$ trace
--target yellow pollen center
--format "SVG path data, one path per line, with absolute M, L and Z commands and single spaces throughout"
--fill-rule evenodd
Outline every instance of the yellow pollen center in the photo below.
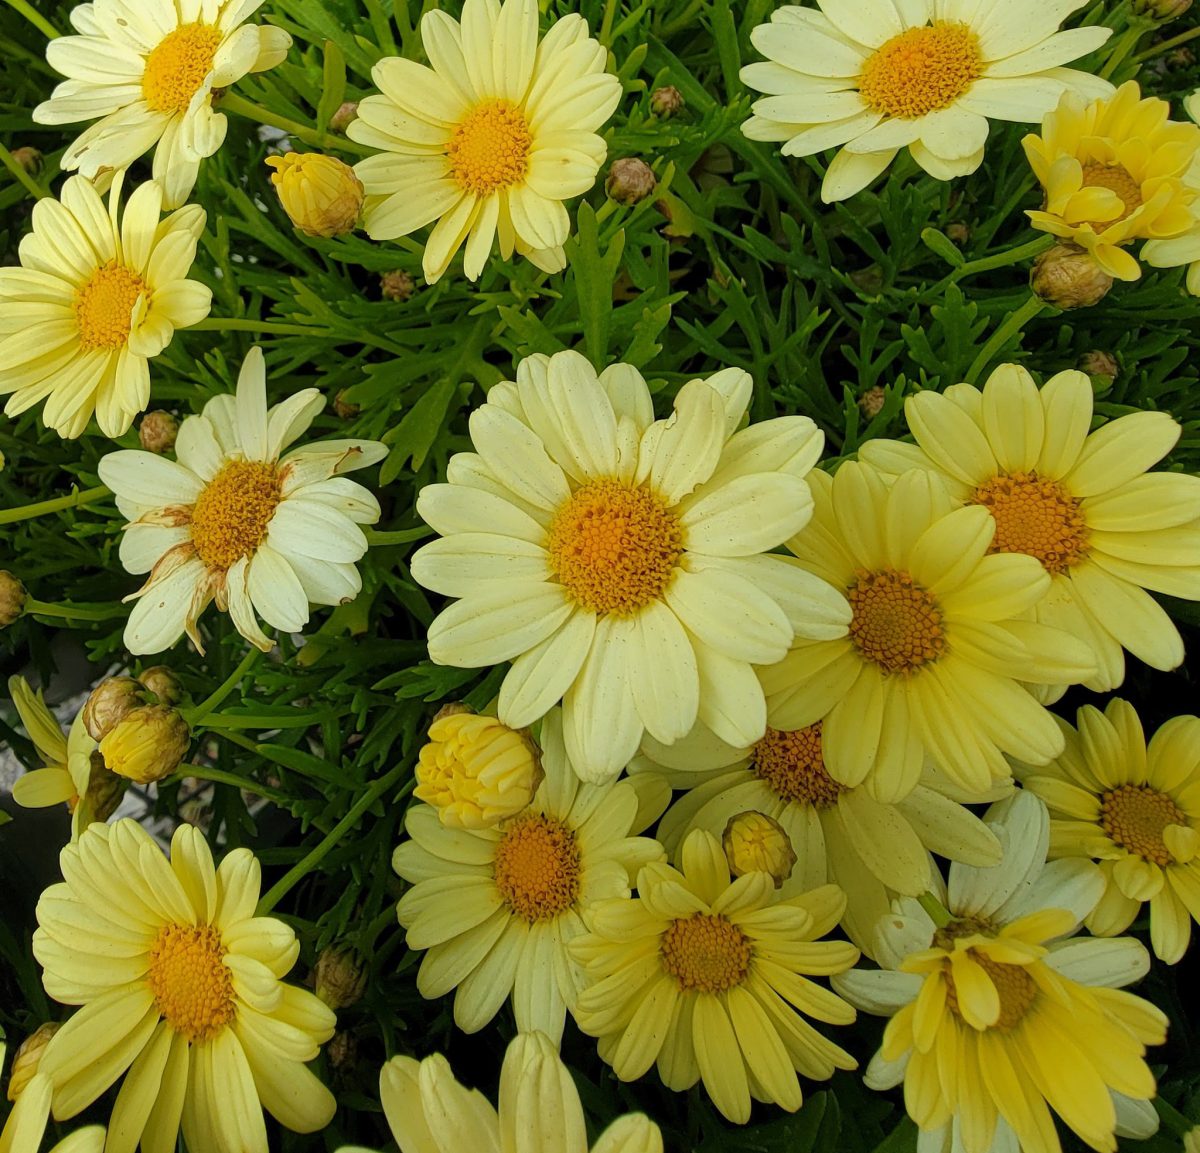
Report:
M 982 74 L 983 62 L 977 37 L 967 24 L 939 20 L 931 26 L 912 28 L 888 40 L 866 60 L 858 82 L 861 96 L 872 109 L 893 118 L 914 119 L 947 107 L 970 88 Z
M 754 747 L 750 756 L 753 772 L 772 789 L 774 793 L 786 802 L 810 805 L 817 808 L 828 808 L 836 803 L 843 787 L 831 778 L 824 766 L 821 741 L 821 722 L 788 733 L 768 728 L 765 735 Z
M 461 188 L 483 196 L 514 185 L 525 179 L 532 143 L 530 128 L 524 114 L 516 104 L 506 99 L 488 99 L 476 105 L 454 129 L 446 148 L 452 175 Z
M 856 583 L 846 592 L 852 611 L 850 638 L 862 656 L 878 665 L 887 673 L 908 674 L 940 658 L 948 648 L 942 625 L 942 614 L 935 598 L 906 572 L 885 568 L 878 572 L 858 571 Z
M 676 518 L 657 495 L 645 487 L 630 488 L 612 479 L 591 482 L 575 492 L 557 513 L 549 529 L 547 544 L 551 565 L 559 581 L 578 604 L 594 612 L 627 616 L 661 597 L 674 572 L 682 550 L 682 531 Z
M 1083 187 L 1099 187 L 1108 189 L 1115 193 L 1123 204 L 1123 211 L 1116 218 L 1106 221 L 1087 221 L 1097 234 L 1109 227 L 1123 222 L 1144 203 L 1140 184 L 1122 164 L 1109 165 L 1090 161 L 1083 166 Z
M 531 813 L 517 817 L 509 823 L 497 847 L 494 859 L 494 880 L 503 898 L 513 912 L 531 923 L 554 918 L 569 908 L 578 896 L 580 880 L 580 854 L 574 832 L 561 821 L 543 814 Z
M 224 960 L 225 950 L 219 931 L 211 925 L 189 926 L 166 924 L 160 930 L 151 948 L 149 969 L 146 978 L 159 1012 L 173 1029 L 193 1042 L 210 1040 L 219 1034 L 234 1017 L 235 1007 L 232 975 Z
M 84 352 L 100 349 L 114 350 L 125 346 L 131 331 L 134 308 L 141 294 L 149 290 L 140 276 L 124 265 L 112 261 L 97 270 L 77 292 L 74 305 L 80 344 Z
M 212 571 L 226 571 L 241 558 L 253 555 L 265 537 L 274 512 L 281 499 L 281 485 L 274 463 L 235 460 L 227 463 L 201 492 L 192 512 L 192 542 L 201 560 Z
M 1175 859 L 1163 841 L 1163 833 L 1169 824 L 1188 825 L 1187 816 L 1167 794 L 1147 786 L 1124 785 L 1101 795 L 1101 823 L 1104 830 L 1116 844 L 1160 866 L 1170 865 Z
M 1022 1020 L 1036 997 L 1037 986 L 1025 967 L 1013 964 L 998 962 L 975 951 L 972 958 L 988 975 L 997 991 L 1000 1003 L 1000 1014 L 995 1024 L 991 1028 L 1003 1031 L 1011 1030 Z M 947 1006 L 956 1017 L 964 1021 L 959 1005 L 953 975 L 947 969 L 945 976 L 947 987 Z
M 142 93 L 152 112 L 175 114 L 184 112 L 212 68 L 214 57 L 223 37 L 217 28 L 198 23 L 181 25 L 165 37 L 147 56 L 142 81 Z
M 687 918 L 673 920 L 661 939 L 660 954 L 664 968 L 675 978 L 680 988 L 685 991 L 696 990 L 711 993 L 721 992 L 741 984 L 748 974 L 752 952 L 751 943 L 742 930 L 720 915 L 696 913 Z
M 1040 478 L 1033 471 L 998 475 L 978 486 L 968 499 L 968 503 L 985 506 L 995 519 L 996 529 L 990 551 L 1031 555 L 1039 560 L 1049 573 L 1061 573 L 1080 561 L 1088 554 L 1088 526 L 1078 500 L 1070 495 L 1059 483 Z

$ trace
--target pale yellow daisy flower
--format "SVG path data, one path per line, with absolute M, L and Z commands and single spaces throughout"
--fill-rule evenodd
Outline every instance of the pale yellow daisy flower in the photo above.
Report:
M 427 282 L 440 278 L 465 241 L 464 273 L 477 280 L 495 244 L 505 260 L 515 251 L 548 273 L 562 270 L 571 221 L 563 202 L 591 189 L 608 148 L 597 132 L 617 108 L 621 83 L 606 72 L 607 50 L 590 36 L 586 20 L 574 13 L 559 19 L 538 42 L 538 0 L 464 0 L 461 23 L 436 8 L 421 19 L 421 40 L 432 67 L 394 56 L 376 64 L 371 76 L 383 94 L 362 100 L 347 136 L 383 152 L 355 165 L 367 193 L 363 225 L 374 240 L 402 237 L 436 221 L 424 249 L 423 268 Z
M 1002 3 L 976 0 L 817 0 L 818 9 L 785 5 L 772 13 L 772 22 L 753 29 L 751 41 L 768 60 L 742 68 L 743 82 L 768 96 L 757 101 L 742 131 L 753 140 L 783 141 L 783 155 L 806 156 L 841 146 L 826 172 L 821 195 L 826 202 L 842 200 L 863 189 L 890 165 L 900 149 L 907 147 L 914 160 L 933 177 L 944 180 L 973 173 L 982 163 L 990 120 L 1036 122 L 1069 90 L 1092 98 L 1113 92 L 1108 81 L 1062 66 L 1098 48 L 1112 33 L 1102 25 L 1061 31 L 1061 23 L 1088 0 L 1006 0 Z
M 765 702 L 752 666 L 782 659 L 794 637 L 842 638 L 850 615 L 841 595 L 793 561 L 769 552 L 808 522 L 812 501 L 804 478 L 820 455 L 824 437 L 806 416 L 781 417 L 738 430 L 751 399 L 752 379 L 736 368 L 684 384 L 667 419 L 655 420 L 649 388 L 633 367 L 614 363 L 600 374 L 577 352 L 523 359 L 515 381 L 495 385 L 469 423 L 476 452 L 456 454 L 449 463 L 446 483 L 423 488 L 416 510 L 444 539 L 426 545 L 412 558 L 411 575 L 425 587 L 460 600 L 437 616 L 428 631 L 430 656 L 438 663 L 470 668 L 513 661 L 499 692 L 498 717 L 513 728 L 526 727 L 562 699 L 567 749 L 577 771 L 591 781 L 615 778 L 635 753 L 645 730 L 665 744 L 686 736 L 698 718 L 732 744 L 753 744 L 766 728 Z
M 1061 721 L 1067 744 L 1060 758 L 1036 769 L 1017 765 L 1016 771 L 1026 788 L 1040 796 L 1050 808 L 1050 857 L 1059 858 L 1083 857 L 1097 859 L 1107 884 L 1103 897 L 1086 920 L 1090 933 L 1111 937 L 1126 930 L 1148 900 L 1151 944 L 1156 955 L 1171 965 L 1181 960 L 1190 943 L 1192 919 L 1200 919 L 1200 718 L 1180 715 L 1164 723 L 1147 746 L 1140 719 L 1130 703 L 1116 698 L 1102 712 L 1089 705 L 1077 711 L 1078 731 Z
M 52 1096 L 52 1084 L 45 1074 L 35 1074 L 20 1093 L 0 1133 L 0 1153 L 39 1153 L 50 1113 Z M 48 1153 L 102 1153 L 105 1149 L 105 1129 L 101 1126 L 89 1126 L 72 1133 L 51 1148 Z M 0 1066 L 3 1062 L 5 1045 L 0 1041 Z
M 288 1129 L 308 1133 L 326 1126 L 334 1113 L 335 1099 L 306 1066 L 334 1032 L 334 1015 L 315 995 L 281 981 L 299 956 L 299 945 L 291 928 L 279 920 L 254 915 L 260 892 L 260 865 L 247 848 L 232 850 L 216 870 L 205 837 L 192 826 L 180 826 L 173 836 L 170 861 L 138 823 L 123 819 L 112 825 L 94 824 L 59 856 L 64 882 L 46 889 L 39 900 L 33 946 L 47 993 L 60 1003 L 82 1006 L 49 1041 L 38 1068 L 53 1084 L 53 1113 L 59 1121 L 77 1115 L 124 1075 L 111 1115 L 106 1153 L 133 1153 L 140 1140 L 142 1153 L 174 1153 L 180 1126 L 189 1149 L 268 1153 L 263 1107 Z
M 256 614 L 281 632 L 298 633 L 308 621 L 310 604 L 337 605 L 352 602 L 362 587 L 355 563 L 367 552 L 367 540 L 360 526 L 374 524 L 381 512 L 372 493 L 341 475 L 384 459 L 388 449 L 377 441 L 324 440 L 286 451 L 308 428 L 326 402 L 317 389 L 303 389 L 276 406 L 267 406 L 265 360 L 257 346 L 248 353 L 239 376 L 236 395 L 218 395 L 182 423 L 175 447 L 176 461 L 137 449 L 107 454 L 99 463 L 99 478 L 115 492 L 118 509 L 127 519 L 119 558 L 130 573 L 150 573 L 145 585 L 126 599 L 138 599 L 125 630 L 125 646 L 134 654 L 156 653 L 173 645 L 185 631 L 200 652 L 204 650 L 196 622 L 212 600 L 229 615 L 241 635 L 265 652 L 274 646 L 259 626 Z
M 1172 669 L 1184 660 L 1183 642 L 1175 625 L 1146 589 L 1190 600 L 1200 600 L 1200 479 L 1177 472 L 1148 472 L 1172 450 L 1181 435 L 1180 425 L 1166 412 L 1142 411 L 1111 419 L 1093 433 L 1093 392 L 1088 376 L 1078 371 L 1059 372 L 1039 389 L 1024 367 L 1004 364 L 993 373 L 982 390 L 966 384 L 953 385 L 943 393 L 923 391 L 906 399 L 905 413 L 917 446 L 882 439 L 862 445 L 859 457 L 893 474 L 916 466 L 937 472 L 956 502 L 987 510 L 996 528 L 990 551 L 999 554 L 1025 554 L 1039 561 L 1051 585 L 1034 606 L 1035 619 L 1073 634 L 1093 650 L 1099 668 L 1082 682 L 1095 691 L 1112 690 L 1125 678 L 1124 648 L 1155 669 Z
M 69 79 L 57 86 L 49 100 L 36 107 L 32 116 L 39 124 L 58 125 L 97 120 L 68 147 L 59 165 L 93 179 L 109 170 L 125 168 L 154 146 L 153 177 L 161 183 L 168 207 L 183 205 L 193 189 L 201 160 L 216 153 L 226 135 L 227 117 L 213 109 L 214 90 L 228 88 L 249 73 L 271 69 L 285 58 L 292 39 L 281 29 L 244 23 L 261 7 L 263 0 L 97 0 L 74 7 L 69 18 L 77 33 L 52 40 L 47 47 L 47 62 Z
M 31 232 L 21 240 L 18 266 L 0 269 L 0 394 L 10 393 L 4 412 L 13 417 L 45 400 L 41 419 L 64 438 L 79 438 L 94 414 L 103 435 L 116 438 L 128 430 L 136 414 L 148 407 L 151 383 L 149 362 L 168 346 L 176 329 L 196 324 L 210 313 L 211 290 L 188 277 L 207 216 L 202 208 L 191 204 L 161 219 L 162 189 L 155 181 L 140 185 L 119 214 L 122 179 L 115 180 L 106 205 L 90 182 L 79 176 L 64 182 L 60 199 L 46 198 L 34 205 Z
M 1103 880 L 1094 864 L 1080 860 L 1044 863 L 1049 836 L 1047 810 L 1033 794 L 1022 793 L 990 809 L 987 818 L 1007 847 L 1004 862 L 987 870 L 952 864 L 948 893 L 937 884 L 947 910 L 936 923 L 919 903 L 906 897 L 880 922 L 876 951 L 882 968 L 834 975 L 834 988 L 865 1011 L 891 1018 L 864 1080 L 879 1091 L 903 1084 L 906 1107 L 922 1133 L 917 1147 L 924 1153 L 1061 1153 L 1051 1109 L 1094 1150 L 1116 1153 L 1115 1131 L 1146 1137 L 1158 1126 L 1154 1111 L 1155 1079 L 1145 1060 L 1145 1046 L 1163 1042 L 1168 1020 L 1154 1005 L 1122 990 L 1148 973 L 1150 956 L 1135 940 L 1070 939 L 1103 891 Z
M 476 1032 L 488 1023 L 511 996 L 518 1029 L 542 1031 L 558 1044 L 568 1010 L 573 1011 L 582 977 L 566 952 L 570 940 L 583 933 L 592 908 L 601 899 L 629 895 L 631 878 L 643 864 L 664 857 L 658 841 L 634 835 L 662 811 L 639 815 L 639 792 L 628 780 L 596 786 L 580 782 L 569 761 L 563 742 L 561 711 L 555 709 L 543 721 L 540 734 L 545 778 L 527 809 L 491 828 L 453 828 L 442 823 L 436 810 L 427 804 L 414 805 L 405 816 L 409 839 L 395 850 L 392 867 L 413 886 L 400 900 L 397 910 L 410 949 L 427 950 L 417 976 L 417 988 L 425 998 L 440 997 L 455 989 L 454 1020 L 463 1031 Z

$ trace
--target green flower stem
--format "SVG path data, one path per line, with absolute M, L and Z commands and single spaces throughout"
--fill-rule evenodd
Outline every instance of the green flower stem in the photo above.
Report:
M 1099 74 L 1101 78 L 1108 79 L 1125 60 L 1141 38 L 1153 26 L 1148 22 L 1135 21 L 1125 31 L 1105 63 Z
M 50 39 L 56 39 L 62 35 L 52 23 L 39 13 L 25 0 L 4 0 L 8 5 L 24 17 L 33 25 Z
M 993 357 L 1013 336 L 1022 331 L 1026 324 L 1038 316 L 1048 305 L 1033 293 L 1019 309 L 1010 315 L 1000 327 L 996 330 L 975 359 L 966 375 L 966 383 L 974 384 Z
M 1159 1096 L 1151 1102 L 1158 1113 L 1164 1128 L 1179 1138 L 1186 1136 L 1195 1126 L 1194 1122 Z
M 288 799 L 284 793 L 251 779 L 243 778 L 219 769 L 191 764 L 184 764 L 169 779 L 182 780 L 188 778 L 197 778 L 231 786 L 254 793 L 282 806 L 286 806 Z
M 601 26 L 598 35 L 598 42 L 606 48 L 610 47 L 612 39 L 612 29 L 616 13 L 619 6 L 619 0 L 606 0 Z
M 221 98 L 218 105 L 220 111 L 233 113 L 247 119 L 285 131 L 292 137 L 318 148 L 337 150 L 364 156 L 372 154 L 373 150 L 341 136 L 329 135 L 295 121 L 279 116 L 264 109 L 236 93 L 226 92 Z
M 934 923 L 935 927 L 939 929 L 946 927 L 952 919 L 950 914 L 932 892 L 926 892 L 917 897 L 918 902 Z
M 310 326 L 250 318 L 209 317 L 183 330 L 187 332 L 202 331 L 238 331 L 279 335 L 308 336 L 325 339 L 331 335 L 328 331 Z
M 1044 235 L 1022 246 L 1015 247 L 989 257 L 981 258 L 964 264 L 950 274 L 949 279 L 955 282 L 964 277 L 1006 266 L 1017 264 L 1036 257 L 1051 247 L 1056 241 L 1056 237 Z
M 103 621 L 118 618 L 125 615 L 127 610 L 119 604 L 100 605 L 96 604 L 86 605 L 78 605 L 43 602 L 27 596 L 24 606 L 24 612 L 31 615 L 55 618 L 71 621 Z
M 35 198 L 40 199 L 47 197 L 49 193 L 43 188 L 36 181 L 12 155 L 9 150 L 0 143 L 0 162 Z
M 7 509 L 0 509 L 0 524 L 8 524 L 74 508 L 102 500 L 110 494 L 110 490 L 102 485 L 88 490 L 78 490 L 67 496 Z
M 241 661 L 225 681 L 207 698 L 199 705 L 189 710 L 183 710 L 183 714 L 190 727 L 195 728 L 211 713 L 217 709 L 237 686 L 263 653 L 257 647 L 251 646 Z
M 371 786 L 322 841 L 284 875 L 261 899 L 256 910 L 258 916 L 268 915 L 276 905 L 298 882 L 315 869 L 357 823 L 363 814 L 378 800 L 397 784 L 404 775 L 411 772 L 411 766 L 403 761 Z
M 1134 57 L 1132 63 L 1139 64 L 1170 51 L 1200 36 L 1200 25 L 1158 44 Z

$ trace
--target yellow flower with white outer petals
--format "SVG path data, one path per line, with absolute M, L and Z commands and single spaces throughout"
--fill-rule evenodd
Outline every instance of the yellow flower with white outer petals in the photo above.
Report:
M 0 1153 L 38 1153 L 49 1118 L 52 1095 L 52 1084 L 45 1075 L 36 1074 L 22 1091 L 0 1133 Z M 105 1129 L 101 1126 L 90 1126 L 74 1132 L 53 1146 L 49 1153 L 103 1153 L 105 1146 Z M 4 1044 L 0 1041 L 0 1064 L 3 1060 Z
M 210 313 L 211 290 L 188 277 L 207 216 L 201 207 L 189 204 L 161 220 L 162 188 L 152 181 L 138 186 L 119 215 L 122 180 L 114 181 L 106 206 L 95 188 L 81 176 L 65 181 L 59 199 L 44 198 L 32 209 L 33 232 L 22 239 L 19 250 L 20 266 L 0 269 L 0 394 L 11 393 L 4 412 L 13 417 L 45 400 L 41 419 L 64 438 L 79 438 L 94 413 L 104 436 L 121 437 L 150 400 L 150 361 L 169 345 L 176 329 L 195 325 Z
M 1122 247 L 1146 239 L 1141 255 L 1148 264 L 1161 268 L 1200 261 L 1200 126 L 1170 120 L 1170 104 L 1158 98 L 1142 99 L 1138 84 L 1130 80 L 1110 98 L 1089 102 L 1071 93 L 1044 119 L 1041 135 L 1031 134 L 1023 140 L 1026 155 L 1046 195 L 1043 209 L 1027 211 L 1033 226 L 1083 247 L 1108 276 L 1131 282 L 1142 275 L 1137 259 Z
M 1105 888 L 1098 869 L 1090 861 L 1045 861 L 1050 829 L 1045 807 L 1033 794 L 1022 792 L 992 808 L 986 816 L 1006 846 L 1004 862 L 987 870 L 952 864 L 947 893 L 939 876 L 935 889 L 950 916 L 939 926 L 913 898 L 902 898 L 879 924 L 876 952 L 882 968 L 834 975 L 834 988 L 865 1011 L 891 1018 L 864 1080 L 870 1088 L 884 1091 L 903 1083 L 906 1108 L 921 1131 L 920 1148 L 934 1153 L 1061 1152 L 1051 1109 L 1087 1144 L 1100 1153 L 1117 1153 L 1116 1131 L 1146 1138 L 1156 1129 L 1154 1076 L 1145 1061 L 1145 1047 L 1165 1040 L 1167 1020 L 1159 1008 L 1121 988 L 1146 976 L 1150 962 L 1146 948 L 1134 940 L 1070 939 Z
M 580 783 L 564 749 L 560 710 L 555 709 L 542 721 L 541 738 L 545 779 L 527 808 L 493 828 L 445 828 L 433 807 L 421 803 L 409 809 L 405 823 L 409 839 L 394 850 L 393 867 L 412 886 L 401 898 L 396 910 L 410 949 L 427 951 L 417 975 L 417 989 L 429 999 L 455 991 L 454 1020 L 466 1032 L 476 1032 L 489 1022 L 511 995 L 518 1030 L 545 1032 L 557 1045 L 562 1035 L 567 1010 L 574 1011 L 579 978 L 567 956 L 568 943 L 583 932 L 591 910 L 600 899 L 629 896 L 631 879 L 642 865 L 664 856 L 658 841 L 633 835 L 659 817 L 662 807 L 643 813 L 638 788 L 628 781 L 594 785 Z
M 162 184 L 168 207 L 183 205 L 193 189 L 201 160 L 217 152 L 226 135 L 227 117 L 213 109 L 214 89 L 226 89 L 247 74 L 272 68 L 285 58 L 292 38 L 280 28 L 244 24 L 264 0 L 97 0 L 74 7 L 69 18 L 78 35 L 63 36 L 48 43 L 47 61 L 67 78 L 32 114 L 35 121 L 48 126 L 97 120 L 70 145 L 59 164 L 92 179 L 111 169 L 124 169 L 154 145 L 153 177 Z
M 982 163 L 990 120 L 1036 122 L 1069 90 L 1093 98 L 1113 92 L 1109 82 L 1063 65 L 1097 49 L 1112 33 L 1099 26 L 1060 31 L 1061 22 L 1087 0 L 817 0 L 818 10 L 788 5 L 774 11 L 771 23 L 754 28 L 751 41 L 768 60 L 743 67 L 742 81 L 768 96 L 757 101 L 742 131 L 753 140 L 782 141 L 784 156 L 805 156 L 843 146 L 828 168 L 821 191 L 825 202 L 842 200 L 860 191 L 881 174 L 904 146 L 924 170 L 940 181 L 970 174 Z
M 1175 472 L 1148 472 L 1176 446 L 1181 426 L 1166 412 L 1142 411 L 1111 419 L 1093 433 L 1093 391 L 1087 375 L 1076 371 L 1059 372 L 1039 389 L 1023 366 L 1002 365 L 980 389 L 961 383 L 941 392 L 923 391 L 906 399 L 905 413 L 917 446 L 881 439 L 863 445 L 859 457 L 892 474 L 916 467 L 935 470 L 957 502 L 986 509 L 997 527 L 991 551 L 1035 557 L 1051 581 L 1050 588 L 1033 608 L 1036 620 L 1073 634 L 1093 650 L 1099 670 L 1081 679 L 1088 688 L 1107 692 L 1123 682 L 1125 669 L 1122 646 L 1153 668 L 1171 669 L 1183 662 L 1183 643 L 1175 624 L 1145 589 L 1191 600 L 1200 600 L 1200 478 Z
M 521 1033 L 508 1044 L 501 1071 L 498 1110 L 479 1093 L 458 1083 L 446 1059 L 438 1053 L 420 1062 L 408 1057 L 395 1057 L 384 1066 L 380 1075 L 380 1099 L 390 1128 L 401 1153 L 556 1153 L 589 1153 L 584 1116 L 575 1083 L 550 1039 L 540 1032 Z M 663 1153 L 660 1128 L 644 1114 L 625 1114 L 610 1124 L 590 1148 L 590 1153 Z M 344 1147 L 338 1153 L 365 1153 L 369 1151 Z
M 128 819 L 109 825 L 94 824 L 59 856 L 64 882 L 47 888 L 39 899 L 33 946 L 47 993 L 62 1004 L 82 1006 L 53 1037 L 42 1056 L 39 1070 L 53 1082 L 53 1114 L 58 1121 L 77 1115 L 124 1075 L 112 1112 L 106 1153 L 133 1153 L 140 1140 L 142 1153 L 172 1153 L 181 1127 L 188 1149 L 268 1153 L 263 1107 L 287 1128 L 306 1133 L 323 1128 L 333 1116 L 335 1099 L 306 1066 L 333 1033 L 335 1017 L 315 995 L 281 981 L 296 961 L 300 947 L 291 928 L 279 920 L 254 915 L 260 892 L 260 866 L 248 849 L 233 849 L 216 869 L 204 835 L 187 824 L 175 830 L 169 860 L 141 826 Z
M 608 151 L 597 131 L 610 118 L 621 96 L 620 81 L 606 72 L 607 50 L 590 36 L 586 20 L 574 13 L 559 19 L 538 43 L 538 0 L 464 0 L 461 23 L 436 8 L 421 19 L 421 38 L 432 68 L 401 57 L 386 58 L 373 67 L 372 78 L 383 94 L 359 101 L 357 119 L 346 128 L 349 138 L 384 151 L 355 165 L 368 194 L 363 224 L 373 240 L 395 239 L 435 222 L 425 247 L 422 271 L 431 284 L 442 276 L 465 241 L 464 271 L 469 280 L 477 280 L 496 242 L 503 260 L 517 252 L 548 273 L 562 270 L 571 221 L 563 202 L 590 190 Z
M 1096 663 L 1088 647 L 1068 634 L 1024 618 L 1050 587 L 1050 577 L 1032 557 L 991 554 L 996 524 L 982 507 L 957 508 L 941 479 L 927 470 L 912 469 L 888 485 L 879 470 L 849 461 L 834 476 L 816 470 L 808 477 L 816 500 L 813 520 L 788 546 L 806 568 L 844 592 L 853 612 L 848 636 L 832 640 L 797 640 L 783 662 L 759 670 L 775 727 L 793 732 L 822 721 L 822 757 L 831 777 L 842 785 L 864 785 L 876 800 L 895 804 L 917 787 L 926 758 L 958 789 L 980 794 L 1011 775 L 1004 753 L 1042 764 L 1060 753 L 1063 739 L 1051 715 L 1019 682 L 1050 684 L 1093 676 Z
M 1111 700 L 1103 713 L 1089 705 L 1077 711 L 1078 731 L 1061 721 L 1067 743 L 1062 755 L 1049 765 L 1015 770 L 1026 788 L 1040 796 L 1050 808 L 1050 857 L 1098 859 L 1108 887 L 1085 923 L 1091 933 L 1109 937 L 1124 931 L 1149 901 L 1151 944 L 1156 955 L 1171 965 L 1179 961 L 1189 946 L 1192 919 L 1200 919 L 1200 718 L 1180 715 L 1164 723 L 1147 746 L 1139 717 L 1128 701 Z

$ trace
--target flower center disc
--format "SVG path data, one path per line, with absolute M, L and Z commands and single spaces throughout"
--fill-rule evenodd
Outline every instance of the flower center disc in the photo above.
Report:
M 754 747 L 750 755 L 752 769 L 756 776 L 763 781 L 784 801 L 810 805 L 817 808 L 828 808 L 836 803 L 843 787 L 831 778 L 824 766 L 821 742 L 821 722 L 790 733 L 768 728 L 765 735 Z
M 661 597 L 674 571 L 682 549 L 682 532 L 678 522 L 659 497 L 646 488 L 630 488 L 613 480 L 600 480 L 581 487 L 560 509 L 550 527 L 547 544 L 551 564 L 561 584 L 578 604 L 596 613 L 630 614 Z
M 476 105 L 454 129 L 446 148 L 452 175 L 462 189 L 484 195 L 519 183 L 526 175 L 532 143 L 532 137 L 524 114 L 512 101 L 505 99 L 488 99 Z
M 739 928 L 720 915 L 697 913 L 689 917 L 673 920 L 661 939 L 660 954 L 664 967 L 676 980 L 683 991 L 698 990 L 710 993 L 722 992 L 740 984 L 748 974 L 752 953 L 750 941 Z
M 212 67 L 214 58 L 223 37 L 217 28 L 198 23 L 181 25 L 164 38 L 147 56 L 142 81 L 143 96 L 149 108 L 154 112 L 176 114 L 186 111 L 195 93 L 199 90 Z
M 74 306 L 81 348 L 86 351 L 119 349 L 125 345 L 131 332 L 133 312 L 140 295 L 148 290 L 142 278 L 130 269 L 113 261 L 98 269 L 77 292 Z
M 1032 472 L 1019 472 L 995 477 L 976 487 L 967 502 L 985 506 L 995 519 L 996 530 L 989 552 L 1020 553 L 1036 557 L 1051 574 L 1063 572 L 1083 559 L 1088 550 L 1088 527 L 1078 501 L 1056 482 L 1042 479 Z
M 192 513 L 192 541 L 200 558 L 211 571 L 225 571 L 243 557 L 252 555 L 263 541 L 275 510 L 281 499 L 281 484 L 273 463 L 236 460 L 227 463 L 200 493 Z
M 1123 212 L 1110 221 L 1087 221 L 1095 232 L 1099 233 L 1112 226 L 1123 222 L 1144 204 L 1140 183 L 1120 164 L 1109 165 L 1096 162 L 1089 162 L 1083 166 L 1083 187 L 1101 187 L 1113 191 L 1123 203 Z
M 172 1028 L 193 1042 L 211 1040 L 231 1021 L 235 1013 L 232 974 L 223 959 L 225 951 L 219 931 L 211 925 L 193 926 L 166 924 L 160 930 L 151 948 L 147 981 L 160 1013 Z
M 946 652 L 947 644 L 941 623 L 942 615 L 935 598 L 906 572 L 886 569 L 876 572 L 858 571 L 856 584 L 846 592 L 852 609 L 849 637 L 862 656 L 880 666 L 885 672 L 906 674 L 938 659 Z
M 996 1023 L 990 1027 L 1002 1031 L 1011 1030 L 1022 1020 L 1036 997 L 1037 986 L 1025 967 L 1019 965 L 997 962 L 986 956 L 973 952 L 973 960 L 987 973 L 998 993 L 1000 1004 L 1000 1013 Z M 952 975 L 947 968 L 945 975 L 947 986 L 947 1006 L 959 1020 L 963 1020 Z
M 532 813 L 513 819 L 498 844 L 494 860 L 494 878 L 500 893 L 513 912 L 531 923 L 556 917 L 570 907 L 578 895 L 580 880 L 580 855 L 574 832 L 561 821 L 543 814 Z
M 1125 785 L 1103 794 L 1101 798 L 1101 823 L 1105 831 L 1117 845 L 1161 866 L 1171 864 L 1174 858 L 1164 842 L 1162 833 L 1169 824 L 1187 825 L 1187 817 L 1167 794 L 1147 786 Z
M 914 119 L 949 106 L 982 75 L 983 63 L 978 41 L 972 30 L 964 23 L 939 21 L 930 26 L 910 29 L 888 40 L 867 59 L 859 79 L 860 93 L 870 108 L 894 118 Z

